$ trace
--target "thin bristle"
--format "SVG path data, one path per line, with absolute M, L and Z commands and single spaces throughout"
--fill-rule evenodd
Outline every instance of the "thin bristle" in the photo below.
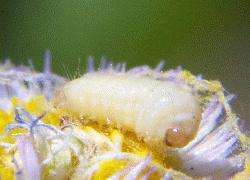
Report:
M 120 71 L 121 73 L 125 73 L 126 72 L 126 68 L 127 64 L 126 63 L 122 63 L 122 66 Z
M 120 72 L 122 67 L 122 65 L 123 64 L 120 63 L 116 64 L 116 65 L 114 69 L 116 72 Z
M 33 71 L 34 73 L 35 70 L 32 59 L 28 59 L 27 61 L 29 66 L 32 72 Z
M 51 73 L 51 54 L 49 50 L 48 49 L 45 51 L 44 60 L 44 73 L 47 74 Z
M 106 70 L 109 71 L 114 71 L 114 67 L 112 62 L 110 61 L 109 60 Z
M 165 61 L 163 60 L 161 60 L 158 64 L 155 69 L 155 72 L 159 72 L 158 73 L 162 71 L 163 70 L 165 65 Z
M 73 77 L 69 70 L 65 65 L 66 64 L 62 64 L 63 69 L 66 77 L 68 78 L 66 79 L 73 80 Z
M 106 58 L 105 57 L 101 57 L 99 70 L 102 71 L 104 71 L 107 67 L 108 63 Z
M 94 72 L 95 70 L 94 60 L 92 56 L 89 56 L 87 60 L 87 72 Z
M 228 94 L 230 95 L 226 96 L 226 99 L 228 103 L 231 103 L 235 98 L 236 100 L 236 96 L 233 94 Z
M 81 71 L 80 66 L 81 68 L 81 60 L 79 57 L 77 66 L 76 69 L 75 73 L 74 71 L 73 79 L 77 79 L 77 78 L 81 77 L 82 72 Z

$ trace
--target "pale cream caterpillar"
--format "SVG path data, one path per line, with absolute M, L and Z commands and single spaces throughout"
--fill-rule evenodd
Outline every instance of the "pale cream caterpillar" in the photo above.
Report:
M 109 71 L 92 72 L 88 73 L 79 78 L 67 83 L 60 90 L 57 97 L 58 102 L 60 106 L 76 114 L 98 122 L 103 123 L 110 121 L 117 127 L 134 132 L 148 144 L 164 144 L 168 146 L 181 147 L 187 144 L 195 136 L 199 124 L 199 120 L 201 116 L 201 108 L 195 92 L 185 85 L 176 83 L 172 81 L 161 80 L 132 72 L 129 73 Z

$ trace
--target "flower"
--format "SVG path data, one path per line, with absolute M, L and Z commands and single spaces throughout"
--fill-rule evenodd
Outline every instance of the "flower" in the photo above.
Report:
M 163 157 L 158 150 L 150 147 L 143 140 L 138 138 L 134 132 L 124 131 L 112 124 L 100 124 L 91 120 L 87 117 L 79 117 L 64 109 L 56 108 L 52 103 L 57 89 L 62 87 L 68 80 L 52 73 L 50 69 L 50 53 L 46 50 L 44 72 L 40 73 L 34 71 L 33 67 L 15 66 L 8 61 L 0 65 L 0 134 L 0 179 L 7 179 L 21 178 L 28 179 L 118 179 L 122 177 L 126 179 L 157 179 L 164 178 L 187 179 L 207 177 L 228 179 L 236 174 L 235 179 L 250 176 L 249 166 L 249 138 L 240 132 L 237 123 L 238 118 L 232 111 L 230 105 L 233 96 L 227 93 L 219 81 L 208 81 L 199 76 L 195 76 L 179 67 L 173 70 L 162 72 L 163 65 L 162 61 L 154 70 L 147 66 L 137 67 L 126 72 L 124 64 L 119 64 L 115 67 L 106 63 L 101 63 L 100 71 L 112 73 L 126 73 L 134 75 L 145 76 L 162 81 L 170 81 L 186 87 L 190 87 L 198 93 L 203 112 L 197 134 L 193 140 L 182 148 L 167 148 L 167 156 Z M 92 59 L 89 59 L 89 74 L 95 71 Z

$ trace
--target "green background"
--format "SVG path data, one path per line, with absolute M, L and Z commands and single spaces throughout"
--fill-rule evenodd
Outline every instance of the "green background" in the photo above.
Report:
M 63 66 L 73 75 L 80 63 L 83 68 L 87 56 L 92 55 L 98 61 L 102 55 L 116 62 L 126 61 L 129 67 L 145 64 L 154 66 L 162 59 L 166 59 L 168 69 L 180 65 L 196 74 L 203 74 L 206 79 L 220 79 L 229 91 L 237 95 L 236 108 L 242 119 L 249 119 L 250 113 L 250 1 L 234 1 L 230 0 L 204 1 L 148 0 L 127 1 L 123 0 L 46 0 L 42 1 L 0 0 L 0 59 L 10 58 L 17 64 L 26 63 L 28 58 L 32 59 L 37 69 L 41 69 L 44 50 L 47 48 L 51 50 L 53 58 L 53 71 L 66 76 L 67 74 Z

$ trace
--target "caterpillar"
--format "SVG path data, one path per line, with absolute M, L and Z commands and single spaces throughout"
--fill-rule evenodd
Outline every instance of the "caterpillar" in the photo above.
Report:
M 147 144 L 164 144 L 164 146 L 178 147 L 182 147 L 192 140 L 196 133 L 198 128 L 201 115 L 201 108 L 196 93 L 190 88 L 171 81 L 161 80 L 148 76 L 131 73 L 105 71 L 93 72 L 93 71 L 67 83 L 57 93 L 56 101 L 59 106 L 76 114 L 80 117 L 84 117 L 100 123 L 106 123 L 111 122 L 115 126 L 126 130 L 135 132 L 138 137 L 143 139 Z

